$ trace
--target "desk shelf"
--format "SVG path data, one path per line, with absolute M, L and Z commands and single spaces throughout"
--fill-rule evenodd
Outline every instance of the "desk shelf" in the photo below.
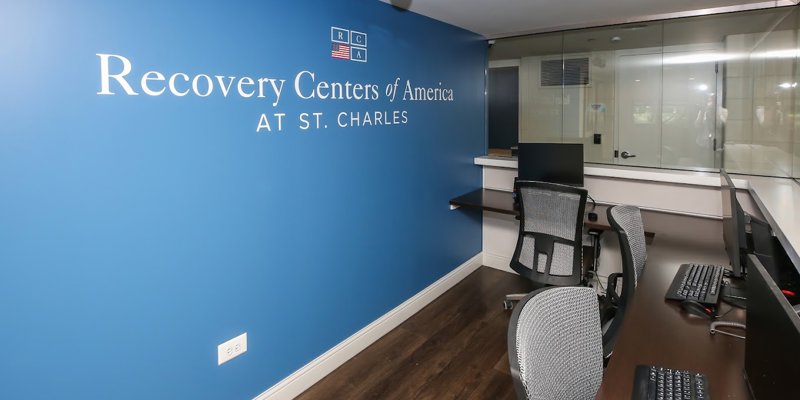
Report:
M 514 205 L 512 193 L 504 191 L 488 189 L 479 189 L 449 200 L 449 201 L 452 210 L 460 207 L 484 210 L 504 214 L 518 216 L 519 212 Z

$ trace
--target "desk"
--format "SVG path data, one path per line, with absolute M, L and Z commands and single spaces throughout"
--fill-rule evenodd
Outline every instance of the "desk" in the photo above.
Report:
M 755 202 L 764 215 L 787 254 L 794 264 L 796 269 L 800 272 L 800 214 L 796 211 L 800 204 L 800 184 L 793 179 L 760 177 L 747 177 L 748 188 Z
M 598 394 L 597 399 L 619 399 L 630 398 L 633 388 L 634 370 L 637 365 L 653 365 L 699 372 L 706 374 L 711 399 L 749 399 L 750 395 L 743 377 L 745 340 L 719 334 L 709 335 L 709 320 L 682 313 L 678 303 L 664 300 L 665 293 L 680 265 L 647 265 L 640 281 L 616 342 L 615 348 Z M 745 310 L 733 309 L 725 303 L 721 303 L 720 315 L 730 311 L 722 320 L 745 322 Z
M 512 192 L 488 189 L 478 189 L 452 199 L 449 202 L 451 209 L 462 207 L 478 209 L 512 215 L 519 215 L 519 211 L 515 208 Z
M 478 189 L 452 199 L 449 202 L 451 209 L 462 207 L 482 210 L 517 216 L 519 215 L 519 211 L 514 203 L 513 197 L 511 192 L 488 189 Z M 602 205 L 598 205 L 595 210 L 599 218 L 597 222 L 585 220 L 584 225 L 587 229 L 605 231 L 611 229 L 606 220 L 606 212 L 607 206 Z M 648 244 L 651 242 L 655 234 L 651 232 L 645 232 L 646 239 Z M 587 203 L 587 210 L 591 207 Z

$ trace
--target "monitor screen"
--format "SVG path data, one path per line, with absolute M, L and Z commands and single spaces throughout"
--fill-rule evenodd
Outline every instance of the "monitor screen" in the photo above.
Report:
M 741 259 L 742 247 L 746 248 L 746 237 L 744 215 L 743 211 L 736 198 L 736 189 L 731 179 L 725 171 L 720 169 L 720 183 L 722 207 L 723 238 L 733 274 L 736 278 L 743 276 L 743 263 L 745 261 Z
M 747 383 L 755 399 L 776 399 L 795 397 L 798 390 L 796 381 L 800 373 L 800 345 L 800 317 L 777 285 L 763 267 L 755 255 L 749 255 L 747 280 L 748 298 L 746 317 L 745 361 L 745 374 Z M 788 268 L 795 268 L 790 264 Z
M 583 186 L 584 177 L 583 154 L 583 144 L 567 143 L 519 143 L 518 150 L 518 179 L 523 180 L 538 181 L 578 186 Z

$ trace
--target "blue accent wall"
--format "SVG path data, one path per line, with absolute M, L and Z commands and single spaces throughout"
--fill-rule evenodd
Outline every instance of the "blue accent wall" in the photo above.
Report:
M 485 42 L 478 35 L 375 1 L 23 1 L 0 4 L 0 345 L 0 399 L 251 399 L 421 290 L 481 251 L 480 214 L 448 210 L 448 199 L 481 186 L 480 170 L 472 160 L 485 149 Z M 140 79 L 148 71 L 176 74 L 286 79 L 279 105 L 273 106 L 274 97 L 250 98 L 215 91 L 207 97 L 143 94 Z M 293 90 L 294 77 L 303 70 L 315 73 L 316 81 L 378 84 L 378 100 L 301 99 Z M 367 34 L 367 63 L 332 58 L 331 26 Z M 453 101 L 389 101 L 385 87 L 398 79 L 423 87 L 453 89 Z M 101 59 L 97 54 L 121 55 L 131 62 L 128 80 L 139 95 L 127 95 L 117 80 L 109 80 L 114 96 L 101 93 Z M 338 112 L 406 111 L 405 124 L 338 127 Z M 216 345 L 247 331 L 249 352 L 218 367 Z M 286 113 L 281 130 L 256 132 L 261 114 Z M 318 112 L 327 128 L 300 130 L 299 114 Z M 110 59 L 110 73 L 122 72 L 121 59 Z M 178 79 L 181 91 L 191 85 Z

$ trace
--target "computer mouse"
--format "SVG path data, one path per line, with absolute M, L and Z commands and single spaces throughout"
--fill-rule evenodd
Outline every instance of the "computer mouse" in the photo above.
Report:
M 682 310 L 690 314 L 706 318 L 707 319 L 712 319 L 714 314 L 714 310 L 709 307 L 703 305 L 696 301 L 692 300 L 685 300 L 680 303 Z

